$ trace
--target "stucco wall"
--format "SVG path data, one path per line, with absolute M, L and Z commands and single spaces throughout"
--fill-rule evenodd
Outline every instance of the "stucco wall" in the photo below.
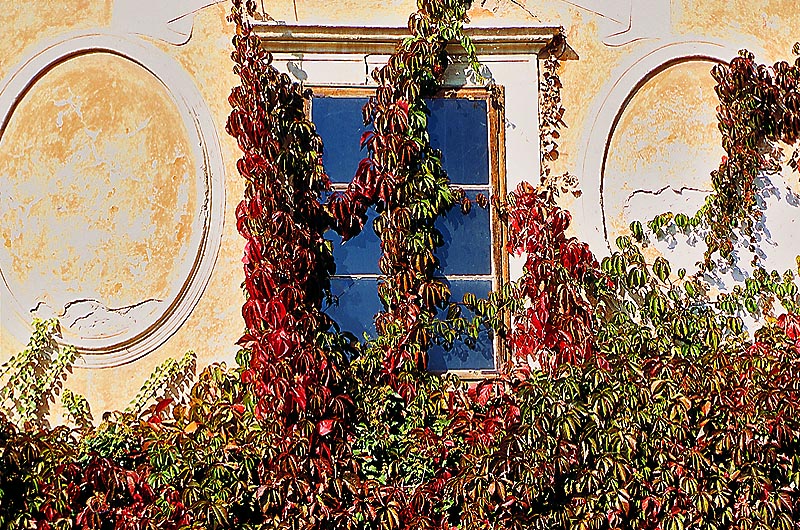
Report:
M 236 82 L 229 59 L 231 27 L 226 21 L 228 3 L 182 0 L 165 10 L 159 1 L 95 2 L 68 0 L 44 6 L 0 0 L 0 26 L 5 37 L 0 43 L 0 101 L 11 101 L 0 143 L 0 267 L 8 291 L 3 299 L 0 362 L 23 347 L 20 312 L 62 315 L 66 337 L 84 345 L 96 366 L 104 366 L 102 352 L 112 343 L 121 365 L 111 368 L 79 367 L 70 375 L 66 386 L 88 397 L 95 412 L 124 407 L 157 364 L 194 348 L 200 365 L 233 359 L 241 329 L 241 240 L 231 219 L 243 188 L 234 166 L 239 150 L 224 131 L 229 90 Z M 715 119 L 716 102 L 709 70 L 714 61 L 747 46 L 762 61 L 788 60 L 800 18 L 794 0 L 654 0 L 565 2 L 475 0 L 472 24 L 483 26 L 562 25 L 579 59 L 564 62 L 562 71 L 567 127 L 561 138 L 561 155 L 554 170 L 577 174 L 585 192 L 579 200 L 564 200 L 574 210 L 577 232 L 599 252 L 634 218 L 671 208 L 690 208 L 703 200 L 709 173 L 721 157 Z M 263 1 L 268 20 L 307 24 L 404 26 L 415 1 L 314 0 Z M 789 228 L 796 215 L 789 201 L 796 176 L 776 177 L 772 234 L 781 248 L 792 246 Z M 168 19 L 197 10 L 171 26 L 146 13 L 162 13 Z M 527 125 L 518 136 L 536 146 L 537 130 Z M 519 72 L 521 85 L 530 85 L 531 70 Z M 516 169 L 510 180 L 537 179 Z M 776 257 L 774 263 L 792 267 L 793 258 Z M 27 65 L 37 62 L 56 65 L 39 71 Z M 98 41 L 108 49 L 86 53 Z M 535 93 L 531 90 L 530 108 L 535 110 Z

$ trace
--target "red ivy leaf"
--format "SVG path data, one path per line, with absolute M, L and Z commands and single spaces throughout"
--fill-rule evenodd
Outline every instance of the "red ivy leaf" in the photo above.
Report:
M 159 414 L 164 411 L 172 404 L 173 400 L 172 398 L 168 398 L 161 400 L 157 405 L 154 411 L 154 414 Z
M 318 431 L 321 436 L 324 436 L 328 434 L 332 431 L 335 419 L 326 419 L 321 421 L 318 425 Z

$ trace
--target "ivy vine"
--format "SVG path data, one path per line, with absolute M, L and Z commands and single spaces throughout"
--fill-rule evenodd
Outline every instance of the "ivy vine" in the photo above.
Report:
M 662 234 L 671 225 L 682 232 L 697 231 L 703 234 L 706 245 L 702 269 L 714 270 L 716 254 L 730 264 L 735 258 L 737 241 L 741 235 L 753 257 L 753 263 L 758 263 L 755 234 L 763 214 L 757 179 L 760 174 L 773 174 L 780 171 L 784 156 L 780 143 L 790 146 L 796 145 L 800 132 L 800 56 L 791 64 L 782 60 L 771 66 L 757 63 L 753 53 L 743 50 L 728 64 L 717 64 L 712 70 L 712 75 L 717 83 L 715 90 L 720 102 L 717 113 L 725 156 L 711 175 L 712 193 L 702 208 L 693 216 L 668 212 L 658 216 L 648 224 L 658 234 Z M 796 148 L 786 160 L 791 168 L 797 170 L 800 151 Z M 800 44 L 796 44 L 793 50 L 795 55 L 800 55 Z

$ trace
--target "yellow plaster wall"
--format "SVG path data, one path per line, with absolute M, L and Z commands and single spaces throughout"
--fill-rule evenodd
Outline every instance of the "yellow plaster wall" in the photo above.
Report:
M 10 272 L 20 284 L 32 274 L 49 275 L 85 297 L 97 296 L 112 305 L 127 305 L 147 297 L 165 297 L 174 286 L 173 265 L 190 239 L 182 214 L 201 207 L 193 200 L 192 149 L 163 89 L 131 62 L 98 55 L 70 60 L 45 75 L 25 97 L 0 140 L 0 232 L 2 245 L 14 255 Z M 103 410 L 123 408 L 155 366 L 190 349 L 197 350 L 199 366 L 222 360 L 232 362 L 243 325 L 241 318 L 241 239 L 235 230 L 234 210 L 244 188 L 234 167 L 240 151 L 223 130 L 228 111 L 227 95 L 236 82 L 229 57 L 231 29 L 225 19 L 229 5 L 222 3 L 198 11 L 189 43 L 179 46 L 153 41 L 188 73 L 204 98 L 218 131 L 225 165 L 225 220 L 219 253 L 207 288 L 186 321 L 162 347 L 135 362 L 109 369 L 75 369 L 66 386 L 88 397 L 98 419 Z M 702 188 L 720 153 L 715 134 L 713 84 L 705 62 L 679 64 L 659 74 L 636 94 L 622 115 L 611 145 L 605 178 L 613 180 L 616 191 L 608 200 L 617 232 L 628 223 L 623 214 L 626 200 L 635 191 L 688 182 Z M 477 0 L 471 14 L 474 25 L 562 25 L 580 60 L 565 62 L 562 69 L 567 127 L 563 132 L 557 171 L 579 173 L 586 125 L 591 122 L 594 99 L 635 56 L 651 44 L 646 39 L 614 48 L 603 44 L 602 21 L 588 11 L 560 1 Z M 753 49 L 761 60 L 789 59 L 800 19 L 795 0 L 673 0 L 671 31 L 676 38 L 698 36 Z M 0 0 L 0 79 L 4 78 L 31 48 L 66 32 L 111 25 L 112 1 L 67 0 L 47 4 Z M 265 17 L 288 23 L 325 24 L 403 25 L 416 3 L 412 0 L 368 2 L 361 0 L 264 0 Z M 2 326 L 0 362 L 23 345 Z M 87 101 L 81 117 L 59 105 L 70 91 Z M 96 133 L 109 158 L 93 166 L 88 132 Z M 81 246 L 79 239 L 94 230 L 100 243 Z M 139 224 L 133 235 L 122 233 L 122 222 Z M 3 324 L 8 317 L 8 308 L 2 308 Z
M 4 247 L 11 250 L 11 262 L 2 270 L 6 281 L 15 285 L 38 285 L 42 293 L 25 293 L 58 310 L 74 298 L 100 298 L 113 307 L 127 306 L 147 298 L 163 299 L 181 281 L 174 263 L 184 255 L 191 228 L 187 216 L 198 208 L 195 198 L 196 181 L 189 176 L 194 163 L 183 122 L 164 88 L 139 66 L 111 54 L 99 53 L 69 59 L 55 67 L 31 88 L 15 110 L 2 138 L 4 156 L 0 161 L 0 172 L 3 176 L 14 207 L 5 209 L 0 217 L 0 233 Z M 85 280 L 88 276 L 98 280 L 87 286 Z

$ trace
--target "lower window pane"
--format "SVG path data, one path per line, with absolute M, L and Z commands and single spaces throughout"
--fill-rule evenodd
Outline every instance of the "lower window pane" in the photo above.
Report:
M 452 370 L 490 370 L 495 369 L 493 340 L 489 332 L 485 327 L 481 328 L 475 348 L 471 348 L 461 341 L 456 341 L 449 350 L 437 345 L 432 346 L 429 351 L 428 369 L 431 371 L 440 372 Z M 449 282 L 451 293 L 451 300 L 455 302 L 461 302 L 465 293 L 471 292 L 480 298 L 486 298 L 492 287 L 492 282 L 488 280 L 451 280 Z M 463 316 L 467 318 L 473 318 L 472 312 L 464 311 Z M 442 312 L 442 318 L 446 312 Z
M 324 308 L 325 312 L 336 321 L 342 331 L 349 331 L 362 341 L 365 333 L 369 337 L 375 337 L 374 316 L 383 308 L 377 294 L 377 280 L 373 278 L 360 279 L 335 277 L 331 279 L 331 293 L 338 298 L 339 304 Z M 462 341 L 456 341 L 448 351 L 441 345 L 434 345 L 430 348 L 428 369 L 437 372 L 452 370 L 494 370 L 494 345 L 489 331 L 482 327 L 475 347 L 471 348 Z M 465 293 L 472 292 L 477 296 L 485 298 L 491 289 L 492 284 L 491 280 L 448 280 L 454 302 L 461 302 Z M 465 310 L 464 318 L 472 318 L 472 314 Z M 447 311 L 440 311 L 440 317 L 444 318 Z
M 479 206 L 475 201 L 478 191 L 468 191 L 467 195 L 473 203 L 470 212 L 465 215 L 458 206 L 453 207 L 447 214 L 437 219 L 435 226 L 441 233 L 445 244 L 435 252 L 439 259 L 441 272 L 445 275 L 491 275 L 491 234 L 490 211 Z M 479 192 L 488 196 L 488 191 Z
M 338 305 L 332 305 L 323 309 L 339 326 L 341 330 L 353 333 L 359 340 L 363 340 L 364 333 L 371 337 L 376 336 L 376 330 L 374 324 L 374 316 L 383 309 L 377 293 L 377 280 L 373 278 L 362 279 L 333 277 L 331 281 L 331 293 L 338 298 Z

